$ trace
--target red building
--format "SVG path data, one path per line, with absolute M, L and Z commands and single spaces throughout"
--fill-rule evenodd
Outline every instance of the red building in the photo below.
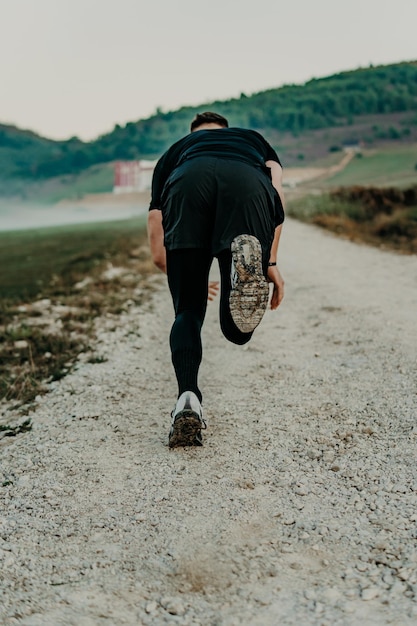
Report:
M 137 160 L 139 161 L 116 161 L 114 169 L 114 182 L 113 193 L 120 193 L 139 192 L 149 190 L 151 187 L 153 172 L 157 161 Z

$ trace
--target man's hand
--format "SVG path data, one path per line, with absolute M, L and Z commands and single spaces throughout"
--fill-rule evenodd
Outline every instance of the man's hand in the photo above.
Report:
M 273 283 L 273 291 L 270 304 L 270 308 L 273 310 L 277 309 L 281 302 L 284 296 L 284 281 L 277 267 L 278 266 L 272 266 L 268 267 L 268 271 L 267 276 L 269 281 Z
M 219 281 L 209 281 L 208 286 L 208 299 L 209 301 L 213 301 L 217 294 L 219 290 Z

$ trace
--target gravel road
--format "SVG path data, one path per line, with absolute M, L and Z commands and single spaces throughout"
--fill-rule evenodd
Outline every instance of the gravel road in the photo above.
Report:
M 380 251 L 341 240 L 312 227 L 287 220 L 282 241 L 281 266 L 288 290 L 280 310 L 268 313 L 246 349 L 228 344 L 218 331 L 217 304 L 211 302 L 204 330 L 205 357 L 201 372 L 205 411 L 209 424 L 203 448 L 167 449 L 168 419 L 177 393 L 167 345 L 172 313 L 164 276 L 154 277 L 158 287 L 151 301 L 140 309 L 133 305 L 125 315 L 99 319 L 97 353 L 107 361 L 93 364 L 80 360 L 79 366 L 38 401 L 31 432 L 0 440 L 0 624 L 34 626 L 158 625 L 209 626 L 322 626 L 413 625 L 417 623 L 417 399 L 416 395 L 417 315 L 417 258 Z

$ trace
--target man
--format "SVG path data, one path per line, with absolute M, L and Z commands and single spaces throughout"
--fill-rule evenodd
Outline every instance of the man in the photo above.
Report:
M 175 319 L 170 336 L 172 360 L 178 383 L 178 399 L 173 412 L 169 440 L 169 447 L 202 445 L 201 430 L 207 427 L 202 415 L 202 395 L 198 385 L 198 372 L 202 356 L 201 331 L 208 299 L 212 299 L 218 288 L 216 283 L 209 283 L 209 272 L 214 256 L 218 259 L 221 280 L 220 321 L 222 332 L 232 343 L 243 344 L 249 341 L 268 305 L 270 281 L 273 285 L 270 309 L 276 309 L 282 300 L 284 283 L 277 266 L 276 258 L 284 215 L 282 185 L 282 169 L 277 154 L 260 134 L 250 130 L 228 127 L 228 121 L 218 113 L 206 112 L 197 115 L 191 124 L 191 133 L 174 144 L 159 160 L 154 172 L 148 223 L 148 233 L 153 261 L 167 276 L 175 311 Z

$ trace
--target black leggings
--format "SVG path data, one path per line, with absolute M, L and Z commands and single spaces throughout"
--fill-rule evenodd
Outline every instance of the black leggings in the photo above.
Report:
M 201 401 L 201 393 L 198 387 L 198 372 L 202 357 L 201 331 L 205 316 L 207 306 L 208 290 L 208 279 L 213 257 L 209 250 L 197 249 L 167 250 L 167 268 L 168 282 L 173 301 L 175 313 L 175 320 L 171 330 L 170 341 L 172 360 L 178 383 L 178 390 L 179 396 L 185 391 L 194 391 Z M 233 343 L 242 345 L 248 342 L 252 336 L 253 332 L 245 333 L 241 332 L 234 323 L 230 314 L 229 301 L 231 286 L 231 250 L 224 250 L 218 256 L 221 281 L 220 308 L 220 324 L 224 336 Z

